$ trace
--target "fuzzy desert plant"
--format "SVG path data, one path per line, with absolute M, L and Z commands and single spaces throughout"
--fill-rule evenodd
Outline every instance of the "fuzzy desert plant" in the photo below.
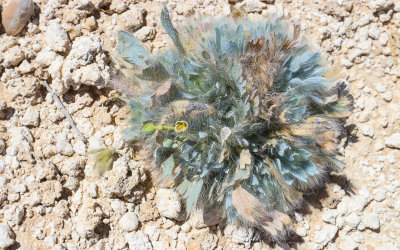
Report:
M 178 32 L 171 23 L 168 11 L 165 7 L 161 15 L 162 24 L 175 45 L 155 55 L 150 55 L 133 36 L 126 32 L 119 32 L 119 43 L 117 50 L 126 67 L 120 71 L 128 78 L 135 93 L 129 102 L 132 116 L 126 135 L 127 139 L 143 139 L 146 147 L 151 150 L 152 160 L 161 173 L 163 181 L 172 183 L 185 200 L 187 212 L 200 208 L 206 213 L 217 214 L 231 222 L 263 230 L 277 240 L 282 238 L 291 221 L 289 216 L 302 201 L 302 195 L 319 186 L 328 172 L 338 168 L 341 163 L 337 159 L 338 136 L 343 132 L 342 118 L 348 117 L 351 98 L 347 90 L 322 59 L 318 50 L 312 48 L 300 35 L 299 28 L 279 19 L 256 22 L 226 18 L 205 18 L 189 21 Z

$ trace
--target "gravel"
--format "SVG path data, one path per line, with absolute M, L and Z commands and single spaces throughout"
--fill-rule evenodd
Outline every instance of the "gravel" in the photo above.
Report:
M 156 200 L 157 208 L 161 215 L 167 218 L 174 219 L 178 219 L 179 216 L 181 211 L 181 203 L 179 195 L 174 190 L 161 188 L 157 191 Z
M 386 146 L 390 148 L 400 149 L 400 133 L 395 133 L 393 134 L 387 138 L 386 137 L 385 144 Z
M 1 249 L 5 249 L 11 246 L 16 242 L 15 239 L 15 235 L 14 233 L 10 227 L 6 225 L 0 224 L 0 247 Z
M 125 214 L 124 214 L 119 221 L 120 228 L 127 232 L 136 231 L 139 225 L 139 221 L 137 215 L 133 212 L 129 212 Z
M 378 214 L 376 213 L 368 213 L 364 215 L 364 219 L 363 223 L 365 224 L 366 228 L 368 228 L 374 230 L 378 230 L 380 227 L 380 219 Z

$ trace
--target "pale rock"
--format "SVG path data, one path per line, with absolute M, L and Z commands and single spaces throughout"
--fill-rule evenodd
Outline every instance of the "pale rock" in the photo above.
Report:
M 161 241 L 157 241 L 151 242 L 153 246 L 154 249 L 168 249 L 170 245 L 168 242 L 169 241 L 163 240 L 159 240 Z
M 85 157 L 80 157 L 74 156 L 76 157 L 71 157 L 66 159 L 65 161 L 61 163 L 60 172 L 65 175 L 67 175 L 73 177 L 78 177 L 83 171 L 84 166 L 86 162 Z
M 374 137 L 374 128 L 372 126 L 368 125 L 365 125 L 361 127 L 361 131 L 364 136 L 368 136 L 372 138 Z
M 136 231 L 139 225 L 139 221 L 137 216 L 136 213 L 132 212 L 127 212 L 129 213 L 126 213 L 120 218 L 119 223 L 120 227 L 125 231 L 129 232 L 134 231 Z
M 3 101 L 0 97 L 0 119 L 4 119 L 7 115 L 7 105 L 5 101 Z
M 145 234 L 149 236 L 151 242 L 158 241 L 160 237 L 160 234 L 161 230 L 157 225 L 149 224 L 145 224 L 144 227 L 144 229 L 142 229 Z
M 41 197 L 38 192 L 30 192 L 28 197 L 25 198 L 23 202 L 28 205 L 33 207 L 34 206 L 41 203 L 42 200 Z
M 376 90 L 380 93 L 384 93 L 386 90 L 386 88 L 384 84 L 382 83 L 378 83 L 376 86 Z
M 98 9 L 102 7 L 106 6 L 111 3 L 111 0 L 91 0 L 91 2 L 97 10 Z
M 32 46 L 33 51 L 38 52 L 42 49 L 41 45 L 37 43 L 34 43 Z
M 342 38 L 336 38 L 333 43 L 335 47 L 340 48 L 342 44 L 343 40 Z
M 77 121 L 76 125 L 78 129 L 86 138 L 91 137 L 89 138 L 94 138 L 92 136 L 95 130 L 93 126 L 93 125 L 88 118 L 81 118 Z M 89 150 L 92 149 L 93 149 L 92 144 L 91 142 L 90 144 L 90 139 L 89 140 L 89 147 L 88 145 Z M 97 147 L 97 149 L 99 148 L 101 147 Z
M 74 143 L 73 144 L 73 149 L 77 155 L 78 154 L 82 156 L 85 156 L 86 155 L 87 147 L 86 149 L 86 145 L 82 140 L 78 140 Z
M 339 248 L 343 250 L 354 250 L 358 248 L 359 244 L 350 236 L 346 236 L 340 241 L 339 246 Z
M 178 193 L 171 189 L 160 188 L 157 192 L 156 196 L 156 200 L 157 208 L 161 215 L 167 218 L 174 219 L 178 219 L 179 216 L 181 211 L 181 201 Z
M 105 148 L 104 140 L 100 137 L 94 136 L 90 136 L 88 140 L 88 151 L 99 149 Z
M 34 106 L 29 106 L 25 112 L 24 116 L 20 119 L 22 125 L 27 126 L 32 126 L 36 127 L 39 125 L 40 119 L 39 110 Z
M 67 156 L 72 156 L 74 152 L 72 146 L 69 141 L 67 137 L 67 135 L 65 131 L 62 132 L 56 135 L 56 148 L 57 152 Z
M 18 147 L 14 146 L 10 146 L 6 148 L 6 154 L 9 156 L 16 156 L 18 152 Z
M 331 36 L 331 32 L 329 28 L 327 27 L 323 27 L 319 29 L 320 37 L 321 41 L 322 40 L 329 38 Z
M 338 227 L 331 225 L 326 225 L 324 228 L 314 234 L 314 242 L 315 242 L 322 245 L 323 246 L 327 245 L 335 236 L 338 230 Z
M 396 159 L 393 153 L 391 153 L 387 155 L 386 158 L 386 159 L 389 164 L 393 164 L 396 163 Z
M 9 183 L 10 179 L 4 176 L 0 176 L 0 187 L 4 189 L 7 188 L 7 184 Z
M 127 212 L 127 210 L 126 206 L 124 202 L 118 199 L 116 199 L 111 202 L 111 207 L 115 213 L 123 215 L 121 214 L 123 214 Z
M 379 39 L 380 33 L 380 31 L 378 27 L 377 23 L 372 23 L 369 28 L 368 33 L 369 37 L 370 37 L 375 40 Z
M 54 235 L 50 235 L 46 237 L 45 236 L 44 241 L 45 245 L 50 248 L 54 247 L 57 241 L 57 239 Z
M 352 62 L 354 62 L 356 58 L 362 55 L 363 53 L 364 52 L 360 49 L 356 48 L 355 49 L 351 49 L 348 55 L 349 56 L 349 60 Z
M 79 187 L 79 183 L 80 183 L 79 179 L 70 176 L 67 180 L 65 184 L 63 185 L 68 189 L 73 191 L 75 190 Z
M 340 229 L 342 229 L 344 227 L 345 223 L 345 221 L 343 217 L 339 216 L 336 218 L 336 226 Z
M 62 80 L 67 87 L 66 91 L 70 85 L 75 89 L 79 88 L 81 84 L 93 85 L 99 88 L 103 87 L 105 85 L 105 81 L 109 78 L 109 67 L 106 62 L 107 58 L 105 54 L 99 37 L 95 35 L 88 37 L 84 36 L 78 37 L 73 41 L 72 47 L 62 66 Z
M 351 214 L 347 216 L 345 220 L 346 220 L 346 224 L 352 229 L 358 228 L 357 227 L 360 223 L 360 219 L 357 215 L 356 213 L 351 213 Z
M 0 160 L 0 174 L 2 174 L 4 172 L 6 163 L 4 162 L 6 161 Z
M 385 143 L 386 147 L 398 149 L 400 149 L 400 132 L 397 132 L 386 138 Z
M 378 214 L 374 213 L 366 213 L 363 218 L 363 222 L 367 228 L 374 230 L 376 230 L 380 228 L 380 219 Z
M 15 202 L 19 200 L 20 199 L 20 195 L 17 193 L 13 194 L 8 194 L 7 199 L 7 200 L 11 202 Z
M 378 201 L 379 202 L 383 201 L 384 199 L 385 201 L 386 195 L 386 190 L 382 188 L 378 188 L 373 191 L 373 196 L 374 200 Z
M 322 220 L 325 222 L 329 223 L 333 225 L 335 225 L 335 220 L 336 216 L 334 210 L 325 210 L 322 215 Z
M 369 7 L 373 13 L 375 13 L 379 11 L 382 11 L 387 10 L 394 7 L 394 5 L 392 1 L 390 0 L 371 0 L 373 1 L 369 1 Z
M 62 188 L 63 190 L 62 184 L 58 181 L 54 180 L 50 180 L 39 184 L 35 183 L 33 186 L 34 191 L 36 189 L 38 193 L 41 198 L 41 203 L 46 206 L 51 206 L 55 204 L 56 199 L 60 198 L 62 194 Z
M 66 246 L 66 250 L 78 250 L 78 247 L 75 245 L 71 243 L 68 243 L 64 245 Z M 65 248 L 62 248 L 62 250 L 64 250 Z
M 23 206 L 21 205 L 16 204 L 14 205 L 13 205 L 8 209 L 4 211 L 4 218 L 3 216 L 4 221 L 7 221 L 10 226 L 15 226 L 20 224 L 25 214 L 25 210 Z
M 62 67 L 64 60 L 65 59 L 61 56 L 57 56 L 51 63 L 48 69 L 48 71 L 52 77 L 52 78 L 56 78 L 61 76 L 60 75 Z
M 46 67 L 50 66 L 52 62 L 54 62 L 55 59 L 57 55 L 56 52 L 48 50 L 48 48 L 47 48 L 44 50 L 40 51 L 37 55 L 35 59 L 35 61 L 38 65 L 40 67 Z
M 144 16 L 146 12 L 142 9 L 135 6 L 131 9 L 123 13 L 117 17 L 117 22 L 118 26 L 120 29 L 133 32 L 144 26 L 145 22 L 145 20 Z
M 25 184 L 21 183 L 20 184 L 16 184 L 11 186 L 11 188 L 14 192 L 23 194 L 24 193 L 27 191 L 27 188 Z
M 372 41 L 370 40 L 364 40 L 357 43 L 357 48 L 361 49 L 362 50 L 364 54 L 370 54 L 372 46 Z
M 190 223 L 186 222 L 182 224 L 181 227 L 181 231 L 185 233 L 187 233 L 191 230 L 191 226 Z
M 65 218 L 69 213 L 69 205 L 67 201 L 65 200 L 60 200 L 55 206 L 53 210 L 54 213 L 61 218 Z
M 377 141 L 374 146 L 374 150 L 376 151 L 380 151 L 384 149 L 385 147 L 385 146 L 381 141 Z
M 237 227 L 232 233 L 232 241 L 238 244 L 244 244 L 246 248 L 251 248 L 252 243 L 254 236 L 254 230 L 251 228 L 241 227 Z
M 146 176 L 144 172 L 143 166 L 128 157 L 124 156 L 117 159 L 114 163 L 112 169 L 104 174 L 101 182 L 100 187 L 104 195 L 110 197 L 114 195 L 121 197 L 132 195 L 134 188 L 142 181 L 146 180 Z
M 32 72 L 33 68 L 31 64 L 26 60 L 24 60 L 19 66 L 19 71 L 20 69 L 21 73 L 26 74 Z
M 267 4 L 259 1 L 257 0 L 244 0 L 237 4 L 236 3 L 237 8 L 242 9 L 244 12 L 249 13 L 261 13 L 263 9 L 267 7 Z
M 382 46 L 386 46 L 388 43 L 390 38 L 388 34 L 385 32 L 386 33 L 382 33 L 379 38 L 379 42 Z
M 83 238 L 92 237 L 94 236 L 94 231 L 98 225 L 102 224 L 103 212 L 101 208 L 93 199 L 89 198 L 83 200 L 83 204 L 79 210 L 77 215 L 74 219 L 76 223 L 76 230 L 79 235 Z
M 139 231 L 135 232 L 126 233 L 125 238 L 128 243 L 130 249 L 141 249 L 152 250 L 153 248 L 151 243 L 149 240 L 148 236 L 142 231 Z
M 6 249 L 11 246 L 16 242 L 15 239 L 15 235 L 11 228 L 10 227 L 6 225 L 0 224 L 0 249 Z
M 14 36 L 18 34 L 25 26 L 31 17 L 34 12 L 34 2 L 31 0 L 15 0 L 9 1 L 7 5 L 3 6 L 2 14 L 2 18 L 1 18 L 3 26 L 7 34 Z
M 97 187 L 96 183 L 89 183 L 87 187 L 87 192 L 90 197 L 95 198 L 98 196 Z
M 308 231 L 307 230 L 307 229 L 303 227 L 298 227 L 300 228 L 297 228 L 296 232 L 299 236 L 303 237 L 307 236 Z
M 45 34 L 44 39 L 48 47 L 49 46 L 53 51 L 60 52 L 66 52 L 70 47 L 70 43 L 69 38 L 67 33 L 56 20 L 52 20 L 54 21 L 50 21 L 49 26 L 48 26 Z
M 113 0 L 111 1 L 110 10 L 114 11 L 119 14 L 120 14 L 127 10 L 128 8 L 127 2 L 125 1 L 117 0 Z
M 61 95 L 68 91 L 69 87 L 70 86 L 63 81 L 58 76 L 52 80 L 51 87 L 56 94 L 60 96 Z M 49 115 L 50 120 L 56 120 L 56 121 L 64 118 L 65 116 L 61 110 L 57 110 L 56 113 L 52 114 Z
M 0 138 L 0 155 L 3 153 L 6 146 L 4 140 Z
M 392 18 L 393 10 L 389 10 L 389 11 L 385 13 L 386 12 L 380 12 L 379 17 L 379 21 L 383 23 L 387 22 Z
M 135 34 L 137 38 L 138 39 L 143 42 L 145 42 L 149 40 L 153 40 L 155 38 L 156 32 L 155 28 L 153 27 L 146 26 L 138 30 Z
M 41 229 L 37 229 L 33 232 L 32 237 L 39 240 L 43 240 L 45 238 L 45 234 L 44 231 L 43 233 Z
M 17 156 L 11 156 L 7 155 L 5 158 L 5 164 L 10 167 L 10 168 L 16 170 L 14 169 L 19 169 L 20 165 L 20 163 L 17 158 Z
M 392 100 L 393 96 L 391 91 L 387 91 L 383 93 L 382 96 L 382 97 L 385 101 L 390 102 Z
M 44 10 L 43 15 L 47 18 L 45 19 L 49 20 L 53 18 L 55 13 L 55 9 L 51 6 L 49 6 Z
M 395 75 L 396 77 L 400 78 L 400 63 L 399 65 L 393 66 L 391 69 L 390 73 L 391 75 Z
M 365 108 L 365 98 L 363 94 L 356 102 L 356 105 L 362 110 L 366 109 Z
M 13 46 L 13 47 L 7 50 L 6 51 L 4 54 L 4 59 L 2 63 L 2 65 L 6 68 L 16 66 L 20 63 L 25 59 L 25 55 L 23 51 L 20 46 Z

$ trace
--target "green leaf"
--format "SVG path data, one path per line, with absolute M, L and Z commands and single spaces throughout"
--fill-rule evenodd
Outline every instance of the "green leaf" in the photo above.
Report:
M 168 79 L 170 75 L 169 74 L 168 72 L 162 64 L 158 62 L 155 62 L 150 66 L 142 70 L 142 73 L 137 75 L 137 77 L 143 80 L 154 81 L 162 82 Z
M 115 150 L 111 148 L 112 149 L 106 148 L 102 148 L 104 149 L 94 149 L 89 151 L 88 154 L 95 154 L 95 158 L 96 162 L 95 161 L 94 169 L 98 171 L 101 174 L 111 169 L 115 158 Z
M 248 166 L 244 169 L 238 168 L 236 172 L 233 180 L 234 182 L 244 180 L 249 178 L 250 174 L 250 167 Z
M 203 179 L 200 179 L 192 188 L 190 193 L 188 197 L 187 198 L 186 205 L 186 209 L 187 211 L 191 211 L 191 208 L 196 205 L 200 194 L 202 189 L 203 183 Z
M 181 195 L 185 197 L 185 195 L 190 187 L 191 187 L 192 183 L 185 178 L 180 184 L 177 188 L 177 190 Z
M 161 21 L 164 28 L 173 41 L 175 45 L 178 49 L 180 53 L 184 54 L 185 52 L 182 44 L 179 37 L 178 33 L 175 28 L 174 28 L 170 19 L 168 10 L 166 7 L 162 10 L 161 17 Z
M 117 47 L 117 50 L 120 55 L 126 60 L 135 65 L 142 67 L 146 67 L 147 65 L 145 61 L 149 58 L 149 54 L 148 53 L 137 40 L 135 37 L 128 33 L 121 30 L 118 34 L 119 43 Z
M 163 179 L 166 180 L 171 174 L 175 164 L 174 159 L 172 154 L 168 159 L 161 164 L 161 166 L 163 169 Z
M 170 148 L 173 146 L 173 141 L 171 139 L 167 139 L 163 141 L 163 147 Z
M 142 132 L 147 135 L 150 135 L 154 133 L 157 128 L 157 127 L 152 124 L 153 123 L 147 123 L 149 124 L 145 124 L 142 128 Z
M 227 127 L 223 127 L 220 131 L 220 136 L 221 144 L 224 145 L 226 141 L 227 140 L 228 140 L 232 133 L 231 129 Z

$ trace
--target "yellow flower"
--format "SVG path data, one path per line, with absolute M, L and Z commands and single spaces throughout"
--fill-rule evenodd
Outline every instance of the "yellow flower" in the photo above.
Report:
M 177 133 L 186 131 L 186 130 L 188 126 L 187 122 L 185 121 L 177 121 L 175 125 L 175 130 Z

